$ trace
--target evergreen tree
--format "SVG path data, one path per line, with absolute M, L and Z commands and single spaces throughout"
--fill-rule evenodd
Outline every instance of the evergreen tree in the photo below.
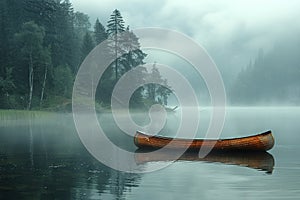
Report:
M 92 38 L 90 34 L 87 31 L 84 37 L 81 49 L 81 63 L 85 58 L 91 51 L 94 47 L 94 43 Z
M 123 52 L 120 46 L 120 37 L 119 33 L 121 33 L 125 31 L 124 21 L 119 10 L 115 9 L 110 17 L 110 18 L 107 24 L 107 28 L 108 38 L 110 39 L 111 43 L 112 52 L 114 53 L 115 59 L 114 65 L 115 69 L 115 80 L 118 80 L 119 76 L 119 59 L 118 57 L 122 55 Z
M 144 61 L 147 55 L 140 49 L 140 45 L 138 37 L 131 31 L 130 32 L 129 27 L 128 26 L 126 30 L 123 34 L 123 36 L 120 44 L 122 49 L 124 53 L 120 58 L 120 75 L 124 74 L 130 70 L 138 66 L 145 64 Z M 141 87 L 136 90 L 131 98 L 131 107 L 139 107 L 143 106 L 144 102 L 143 101 L 143 95 L 144 89 L 145 88 Z M 143 82 L 144 77 L 146 72 L 146 68 L 142 68 L 136 76 L 133 81 L 139 82 Z
M 241 70 L 236 79 L 230 91 L 230 95 L 231 103 L 242 105 L 254 105 L 268 103 L 278 104 L 283 102 L 291 104 L 298 104 L 300 97 L 300 91 L 299 87 L 300 83 L 299 79 L 300 75 L 300 69 L 299 71 L 300 61 L 299 56 L 300 48 L 299 43 L 294 41 L 289 43 L 276 44 L 275 48 L 266 54 L 264 54 L 262 49 L 260 49 L 254 61 L 249 63 L 247 67 Z
M 147 55 L 140 49 L 140 45 L 138 37 L 131 31 L 130 32 L 129 27 L 128 26 L 125 32 L 124 32 L 122 37 L 120 41 L 120 46 L 122 50 L 123 54 L 120 58 L 120 62 L 121 66 L 120 67 L 120 71 L 121 75 L 125 73 L 135 67 L 145 64 L 144 61 Z
M 78 24 L 75 20 L 77 19 L 73 11 L 72 6 L 69 1 L 43 0 L 0 0 L 0 77 L 1 81 L 0 104 L 16 108 L 20 108 L 37 106 L 38 104 L 42 105 L 43 100 L 51 95 L 52 90 L 47 90 L 53 87 L 53 69 L 52 64 L 57 65 L 68 63 L 71 67 L 74 74 L 81 59 L 81 48 L 82 43 L 78 40 L 77 33 Z M 88 19 L 84 23 L 89 24 Z M 12 89 L 12 84 L 16 86 Z M 86 19 L 87 15 L 82 16 Z M 6 98 L 9 94 L 10 98 Z M 40 36 L 43 38 L 41 41 Z
M 124 31 L 125 31 L 125 23 L 123 19 L 119 10 L 115 9 L 111 15 L 107 25 L 107 31 L 108 35 L 113 35 L 113 36 Z
M 76 12 L 75 14 L 74 12 L 74 37 L 76 42 L 73 45 L 74 49 L 73 50 L 74 55 L 76 55 L 76 57 L 74 57 L 74 64 L 76 67 L 74 71 L 74 75 L 77 72 L 83 59 L 82 52 L 81 50 L 84 38 L 87 32 L 89 32 L 90 28 L 91 28 L 91 24 L 89 20 L 89 16 L 85 14 L 80 12 Z
M 2 0 L 0 2 L 0 43 L 0 77 L 2 77 L 6 75 L 5 68 L 4 66 L 8 64 L 8 53 L 7 49 L 8 43 L 8 21 L 7 23 L 8 15 L 8 11 L 6 1 Z M 1 93 L 0 95 L 1 97 Z
M 72 6 L 70 2 L 65 0 L 65 1 L 59 3 L 58 8 L 55 13 L 54 25 L 53 23 L 54 28 L 53 37 L 51 41 L 51 49 L 52 61 L 54 66 L 65 65 L 69 65 L 74 75 L 76 73 L 77 69 L 80 56 L 80 52 L 77 52 L 77 49 L 81 47 L 76 41 L 74 30 L 74 14 Z
M 89 20 L 89 16 L 86 14 L 80 12 L 76 12 L 75 14 L 74 12 L 74 27 L 76 34 L 77 32 L 78 38 L 82 40 L 83 36 L 84 37 L 86 32 L 90 30 L 91 26 L 91 24 Z
M 107 23 L 107 27 L 106 36 L 109 40 L 107 50 L 114 58 L 115 56 L 115 61 L 110 65 L 104 73 L 99 82 L 97 89 L 96 95 L 96 99 L 101 103 L 105 105 L 110 105 L 112 92 L 114 87 L 117 82 L 119 78 L 119 56 L 121 56 L 123 52 L 121 48 L 121 42 L 120 33 L 125 32 L 124 22 L 123 18 L 118 10 L 114 10 Z M 103 38 L 104 34 L 96 34 L 96 27 L 102 30 L 96 20 L 95 29 L 95 37 L 97 44 Z M 99 39 L 98 36 L 102 36 Z
M 167 105 L 168 102 L 167 101 L 169 96 L 172 92 L 173 91 L 169 89 L 167 89 L 171 87 L 167 85 L 167 80 L 162 78 L 161 74 L 160 74 L 159 70 L 156 66 L 156 64 L 154 64 L 151 71 L 147 77 L 151 79 L 150 80 L 154 81 L 155 83 L 148 84 L 145 88 L 146 92 L 146 96 L 145 96 L 148 101 L 146 102 L 149 104 L 155 104 L 157 103 L 163 105 Z
M 43 26 L 45 29 L 46 34 L 51 33 L 51 28 L 54 21 L 55 12 L 57 11 L 59 6 L 58 2 L 56 2 L 52 0 L 20 0 L 24 2 L 24 6 L 23 19 L 25 21 L 29 21 L 34 20 L 36 24 L 40 25 L 38 26 Z
M 94 38 L 95 36 L 96 45 L 100 44 L 102 42 L 107 39 L 107 35 L 106 31 L 104 27 L 100 22 L 99 19 L 97 19 L 94 27 Z
M 54 73 L 53 80 L 54 84 L 53 89 L 55 95 L 60 96 L 67 98 L 70 98 L 71 96 L 72 89 L 73 83 L 73 78 L 72 73 L 69 67 L 70 66 L 59 66 L 55 68 L 54 69 Z
M 119 10 L 114 10 L 107 23 L 107 31 L 97 18 L 92 35 L 90 31 L 91 24 L 87 15 L 83 13 L 74 11 L 69 0 L 0 0 L 0 96 L 0 104 L 1 108 L 36 108 L 40 107 L 51 106 L 51 102 L 59 103 L 56 99 L 70 98 L 72 88 L 71 86 L 76 73 L 81 62 L 96 45 L 109 38 L 109 43 L 106 51 L 116 59 L 106 71 L 101 78 L 99 86 L 97 89 L 96 99 L 102 103 L 110 105 L 112 90 L 121 76 L 130 70 L 140 65 L 143 65 L 146 54 L 141 51 L 138 39 L 134 33 L 124 26 L 124 21 Z M 133 105 L 142 105 L 147 91 L 147 87 L 141 87 L 134 94 L 131 100 Z M 164 92 L 156 89 L 153 100 L 162 102 Z M 144 68 L 135 79 L 141 82 L 145 77 L 146 71 Z
M 124 22 L 118 10 L 115 10 L 109 21 L 107 30 L 108 36 L 109 41 L 108 50 L 111 54 L 117 58 L 113 64 L 108 68 L 104 74 L 102 79 L 100 80 L 100 84 L 97 90 L 96 98 L 99 98 L 102 102 L 106 104 L 110 104 L 110 99 L 114 86 L 121 76 L 132 69 L 140 65 L 144 65 L 144 60 L 147 55 L 141 51 L 139 42 L 137 36 L 133 32 L 129 30 L 129 26 L 125 31 Z M 130 104 L 135 107 L 143 105 L 143 86 L 133 93 Z M 141 69 L 140 74 L 135 77 L 133 81 L 143 82 L 144 74 L 147 70 L 145 68 L 143 73 Z M 114 70 L 115 75 L 113 77 L 112 69 Z

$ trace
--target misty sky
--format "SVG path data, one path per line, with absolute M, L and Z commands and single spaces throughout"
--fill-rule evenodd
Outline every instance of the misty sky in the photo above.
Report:
M 249 1 L 241 0 L 195 0 L 191 1 L 173 0 L 153 0 L 149 1 L 133 0 L 71 0 L 76 10 L 86 13 L 90 16 L 93 25 L 97 16 L 105 26 L 109 16 L 115 8 L 119 9 L 125 21 L 132 29 L 146 27 L 157 27 L 170 28 L 185 33 L 194 39 L 200 44 L 205 47 L 220 69 L 224 76 L 235 74 L 248 64 L 250 60 L 255 58 L 260 48 L 266 53 L 272 49 L 276 43 L 285 41 L 300 36 L 300 24 L 297 19 L 300 19 L 300 1 L 296 0 L 253 0 Z

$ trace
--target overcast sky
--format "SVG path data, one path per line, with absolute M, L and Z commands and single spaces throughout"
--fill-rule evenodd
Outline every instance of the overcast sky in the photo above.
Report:
M 300 37 L 300 24 L 298 20 L 300 19 L 300 0 L 187 0 L 153 0 L 149 1 L 137 0 L 72 0 L 75 10 L 90 14 L 92 25 L 97 17 L 105 26 L 110 14 L 115 9 L 119 9 L 125 21 L 132 29 L 144 27 L 157 27 L 170 28 L 185 33 L 194 39 L 200 44 L 205 47 L 225 76 L 232 72 L 237 71 L 246 66 L 251 59 L 255 58 L 260 48 L 266 53 L 272 49 L 276 43 L 283 42 L 296 36 Z

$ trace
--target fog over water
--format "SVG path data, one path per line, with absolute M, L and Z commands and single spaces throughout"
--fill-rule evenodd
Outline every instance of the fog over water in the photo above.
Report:
M 0 128 L 0 197 L 4 199 L 25 198 L 42 198 L 100 199 L 140 199 L 146 196 L 168 199 L 180 199 L 184 198 L 193 199 L 201 197 L 205 199 L 268 199 L 272 197 L 297 199 L 300 194 L 298 187 L 300 183 L 298 154 L 299 148 L 298 120 L 300 116 L 300 108 L 292 107 L 269 107 L 265 108 L 240 107 L 238 108 L 229 108 L 221 138 L 244 136 L 272 129 L 275 140 L 275 147 L 266 154 L 248 154 L 238 157 L 233 154 L 225 154 L 221 156 L 207 157 L 205 161 L 200 161 L 197 154 L 185 155 L 165 169 L 145 174 L 133 174 L 116 171 L 103 165 L 89 154 L 79 139 L 73 121 L 71 114 L 32 115 L 27 117 L 16 115 L 12 112 L 1 117 Z M 98 115 L 99 121 L 109 138 L 120 147 L 129 151 L 136 151 L 132 138 L 121 132 L 113 121 L 110 113 Z M 136 161 L 145 168 L 150 168 L 158 162 L 168 163 L 173 158 L 163 154 L 153 158 L 136 157 Z M 173 130 L 178 127 L 177 113 L 168 114 L 167 123 L 160 135 L 174 136 Z M 207 125 L 207 118 L 209 118 L 209 110 L 202 111 L 202 119 L 197 137 L 202 137 Z M 132 113 L 133 118 L 140 119 L 139 123 L 147 123 L 147 118 L 140 118 L 144 113 Z M 118 154 L 114 153 L 111 157 L 118 158 Z
M 92 24 L 97 17 L 105 25 L 112 10 L 120 9 L 125 21 L 131 28 L 156 27 L 167 28 L 179 31 L 187 35 L 205 48 L 216 64 L 220 71 L 225 84 L 229 105 L 298 105 L 300 101 L 299 77 L 300 73 L 300 41 L 299 37 L 300 25 L 294 21 L 300 17 L 298 10 L 300 2 L 295 0 L 286 2 L 282 1 L 253 1 L 249 2 L 223 1 L 190 1 L 186 3 L 179 1 L 124 1 L 93 1 L 72 0 L 75 9 L 89 14 Z M 147 51 L 146 62 L 156 62 L 169 65 L 182 72 L 190 80 L 203 104 L 209 104 L 208 92 L 204 90 L 205 85 L 198 76 L 193 74 L 192 66 L 175 56 L 165 52 Z

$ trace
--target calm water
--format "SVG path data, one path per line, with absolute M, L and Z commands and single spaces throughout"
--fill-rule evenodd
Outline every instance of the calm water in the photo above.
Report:
M 103 165 L 93 158 L 85 149 L 78 138 L 71 114 L 52 114 L 45 116 L 23 118 L 3 117 L 0 122 L 0 199 L 156 199 L 285 199 L 300 199 L 300 148 L 298 144 L 300 140 L 300 108 L 292 107 L 288 108 L 229 108 L 222 137 L 244 136 L 272 129 L 276 142 L 275 146 L 268 154 L 260 155 L 213 155 L 202 161 L 191 155 L 186 155 L 168 167 L 155 172 L 144 174 L 132 174 L 115 171 Z M 113 123 L 109 114 L 99 116 L 101 122 L 112 135 L 110 136 L 114 142 L 126 149 L 134 151 L 136 150 L 131 137 L 118 134 L 119 130 Z M 165 130 L 166 135 L 171 135 L 173 130 L 178 125 L 176 113 L 170 115 Z M 146 160 L 140 157 L 141 164 L 146 167 L 154 162 L 168 162 L 168 154 L 161 157 Z M 202 121 L 199 133 L 205 131 L 209 116 L 209 110 L 201 111 Z

